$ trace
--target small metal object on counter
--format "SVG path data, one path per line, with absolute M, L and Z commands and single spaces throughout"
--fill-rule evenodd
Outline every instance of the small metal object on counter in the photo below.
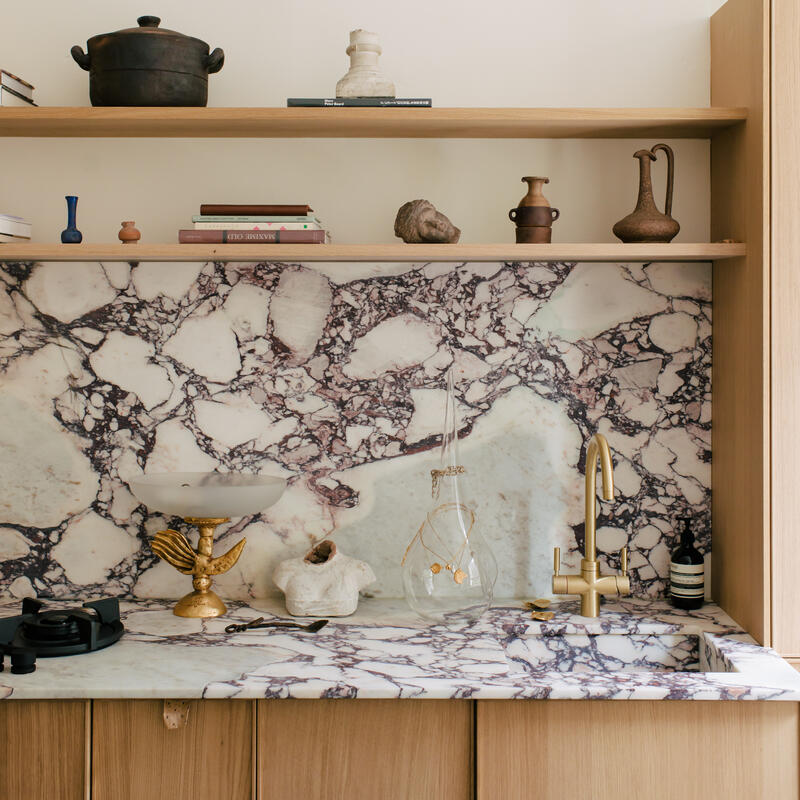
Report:
M 224 632 L 229 633 L 243 632 L 252 629 L 275 628 L 289 628 L 311 633 L 316 633 L 328 624 L 329 620 L 325 619 L 318 620 L 307 625 L 295 622 L 287 621 L 264 622 L 264 617 L 260 617 L 245 623 L 227 625 Z
M 71 48 L 71 55 L 79 66 L 90 73 L 90 99 L 93 106 L 203 106 L 207 105 L 208 75 L 220 71 L 224 62 L 224 53 L 219 47 L 210 53 L 207 42 L 173 31 L 159 28 L 160 18 L 153 16 L 142 16 L 137 19 L 138 27 L 94 36 L 87 41 L 87 52 L 77 45 Z
M 550 611 L 534 611 L 531 615 L 531 619 L 538 621 L 548 621 L 552 620 L 555 616 L 554 612 Z
M 524 603 L 525 608 L 532 611 L 540 611 L 549 608 L 550 604 L 550 600 L 543 598 L 538 598 L 532 601 L 528 601 Z

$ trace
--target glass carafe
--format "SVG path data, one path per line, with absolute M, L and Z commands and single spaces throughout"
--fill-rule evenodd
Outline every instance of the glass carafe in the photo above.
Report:
M 493 553 L 481 534 L 475 512 L 462 490 L 460 477 L 466 472 L 458 457 L 457 422 L 452 370 L 447 375 L 447 396 L 439 467 L 431 471 L 432 487 L 432 501 L 403 557 L 402 574 L 406 599 L 413 610 L 423 617 L 439 622 L 454 623 L 473 622 L 491 605 L 497 568 Z

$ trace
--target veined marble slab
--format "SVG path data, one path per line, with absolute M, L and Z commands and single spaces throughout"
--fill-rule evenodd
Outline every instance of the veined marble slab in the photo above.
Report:
M 557 605 L 553 622 L 533 624 L 519 601 L 497 605 L 472 626 L 449 628 L 420 621 L 400 600 L 364 599 L 353 617 L 334 620 L 316 634 L 258 629 L 227 635 L 224 626 L 260 617 L 287 618 L 278 602 L 268 601 L 257 608 L 236 604 L 225 618 L 203 621 L 178 618 L 171 613 L 171 602 L 154 600 L 122 601 L 126 632 L 120 642 L 96 653 L 56 659 L 39 659 L 36 672 L 29 675 L 0 674 L 0 697 L 15 699 L 72 698 L 381 698 L 800 700 L 800 675 L 772 650 L 760 647 L 715 605 L 707 604 L 699 614 L 680 613 L 658 601 L 604 603 L 600 619 L 588 622 L 577 616 L 574 601 Z M 697 660 L 674 658 L 689 636 L 698 642 Z M 11 615 L 18 609 L 3 602 L 0 615 Z M 540 662 L 529 663 L 539 647 Z M 640 641 L 647 640 L 643 659 Z
M 583 542 L 582 468 L 585 442 L 598 429 L 607 436 L 615 457 L 616 502 L 599 504 L 597 547 L 605 569 L 616 569 L 620 547 L 628 545 L 632 591 L 639 596 L 663 596 L 678 517 L 690 516 L 703 553 L 711 550 L 710 499 L 711 417 L 711 265 L 525 263 L 304 265 L 281 263 L 70 263 L 4 264 L 0 270 L 0 556 L 0 591 L 3 595 L 181 597 L 187 580 L 154 556 L 147 542 L 160 527 L 187 528 L 137 503 L 126 482 L 144 472 L 210 470 L 276 473 L 289 478 L 289 489 L 273 509 L 220 527 L 219 547 L 227 548 L 245 534 L 249 542 L 237 566 L 216 581 L 223 595 L 246 602 L 276 592 L 270 577 L 279 561 L 302 554 L 322 538 L 333 538 L 344 553 L 368 562 L 377 574 L 376 595 L 402 597 L 399 563 L 430 499 L 430 468 L 436 466 L 446 372 L 452 364 L 461 423 L 462 496 L 472 503 L 500 567 L 496 596 L 540 595 L 549 591 L 553 546 L 561 546 L 565 572 L 577 569 Z

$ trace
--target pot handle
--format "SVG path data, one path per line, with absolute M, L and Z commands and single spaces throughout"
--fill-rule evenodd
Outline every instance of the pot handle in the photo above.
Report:
M 552 221 L 556 221 L 559 217 L 560 216 L 560 212 L 558 208 L 551 208 L 552 220 Z
M 204 64 L 208 73 L 210 74 L 218 72 L 224 64 L 224 51 L 220 48 L 215 48 L 210 54 L 205 57 Z
M 76 63 L 83 69 L 88 71 L 90 68 L 90 56 L 82 50 L 81 46 L 75 45 L 70 50 L 72 56 Z

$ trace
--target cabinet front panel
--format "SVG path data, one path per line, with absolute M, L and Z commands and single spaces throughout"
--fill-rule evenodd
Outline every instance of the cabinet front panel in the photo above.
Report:
M 477 719 L 477 800 L 561 800 L 585 797 L 594 800 L 618 800 L 622 798 L 680 798 L 684 800 L 721 800 L 731 798 L 774 798 L 798 800 L 798 704 L 786 702 L 715 701 L 512 701 L 479 701 Z
M 92 761 L 92 800 L 223 800 L 249 800 L 252 796 L 252 765 L 253 703 L 248 701 L 206 700 L 190 702 L 186 725 L 174 730 L 166 728 L 163 716 L 164 701 L 135 700 L 131 701 L 95 701 L 93 714 Z
M 261 800 L 397 800 L 469 800 L 472 795 L 472 729 L 473 707 L 469 701 L 403 700 L 283 700 L 259 701 L 258 723 L 259 793 Z
M 34 701 L 11 700 L 0 703 L 0 799 L 9 800 L 83 800 L 85 792 L 87 717 L 85 701 Z

